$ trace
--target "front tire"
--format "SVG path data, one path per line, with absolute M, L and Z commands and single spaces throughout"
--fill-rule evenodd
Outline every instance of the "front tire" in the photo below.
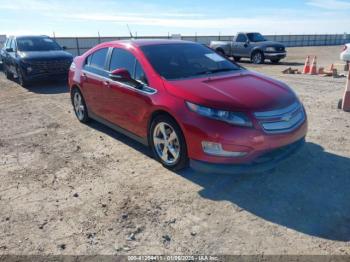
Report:
M 255 51 L 251 56 L 251 62 L 255 64 L 263 64 L 264 62 L 264 54 L 260 51 Z
M 185 139 L 183 134 L 178 124 L 170 117 L 166 115 L 160 115 L 153 120 L 150 127 L 149 133 L 150 141 L 150 145 L 154 154 L 156 159 L 165 167 L 171 170 L 176 171 L 186 168 L 188 165 L 188 160 L 187 147 Z
M 90 119 L 88 115 L 88 113 L 85 101 L 83 97 L 83 96 L 78 88 L 74 88 L 72 91 L 71 96 L 71 98 L 74 110 L 76 116 L 80 122 L 85 123 L 89 121 Z
M 17 66 L 16 71 L 18 84 L 22 86 L 23 87 L 27 87 L 29 83 L 28 82 L 23 74 L 21 69 L 18 67 Z

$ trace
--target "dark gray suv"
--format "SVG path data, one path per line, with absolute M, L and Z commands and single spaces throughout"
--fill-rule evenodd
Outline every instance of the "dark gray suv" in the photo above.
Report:
M 8 37 L 3 48 L 1 49 L 0 54 L 3 65 L 3 71 L 8 79 L 16 79 L 20 85 L 25 86 L 33 80 L 46 78 L 46 79 L 67 77 L 69 68 L 74 57 L 57 44 L 54 40 L 47 36 L 18 36 L 16 37 Z

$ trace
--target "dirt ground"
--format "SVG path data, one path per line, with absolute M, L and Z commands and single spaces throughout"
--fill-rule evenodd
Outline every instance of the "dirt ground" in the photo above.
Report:
M 189 169 L 178 173 L 169 172 L 153 159 L 147 148 L 95 122 L 85 125 L 78 123 L 72 109 L 66 84 L 44 83 L 25 89 L 13 82 L 7 81 L 0 72 L 0 254 L 229 254 L 350 254 L 350 114 L 337 109 L 337 104 L 343 93 L 346 80 L 304 75 L 284 75 L 280 72 L 288 66 L 302 68 L 306 54 L 319 55 L 319 64 L 326 66 L 339 60 L 340 46 L 330 47 L 290 48 L 288 58 L 279 65 L 252 65 L 246 62 L 241 65 L 262 72 L 287 83 L 296 91 L 305 105 L 309 120 L 309 130 L 306 146 L 297 154 L 278 166 L 274 172 L 261 174 L 235 175 L 201 174 Z

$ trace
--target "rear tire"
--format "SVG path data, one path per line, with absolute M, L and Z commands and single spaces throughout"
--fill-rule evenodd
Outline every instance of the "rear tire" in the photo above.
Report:
M 178 171 L 187 167 L 189 161 L 187 151 L 187 147 L 185 139 L 180 127 L 172 118 L 166 115 L 158 116 L 152 121 L 149 132 L 149 137 L 150 145 L 154 154 L 155 158 L 165 167 L 169 169 L 174 171 Z
M 241 57 L 234 57 L 236 56 L 233 57 L 235 62 L 239 62 L 241 59 Z
M 13 80 L 13 74 L 9 72 L 7 67 L 4 63 L 3 66 L 3 70 L 5 75 L 8 80 Z
M 90 119 L 88 115 L 87 107 L 84 99 L 82 94 L 78 88 L 74 88 L 71 93 L 71 99 L 75 114 L 79 121 L 83 123 L 87 123 Z
M 17 76 L 17 80 L 18 84 L 22 86 L 23 87 L 28 87 L 29 83 L 26 79 L 22 72 L 22 71 L 18 66 L 16 69 Z
M 216 53 L 224 57 L 226 57 L 224 50 L 220 49 L 218 49 L 217 48 Z
M 256 51 L 252 53 L 251 58 L 251 62 L 255 64 L 263 64 L 264 62 L 264 54 L 260 51 Z

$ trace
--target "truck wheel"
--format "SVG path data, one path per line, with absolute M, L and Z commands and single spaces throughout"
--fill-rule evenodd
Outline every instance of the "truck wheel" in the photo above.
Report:
M 222 56 L 225 57 L 226 57 L 224 50 L 220 49 L 217 49 L 216 52 L 217 53 Z
M 238 57 L 234 56 L 233 59 L 234 57 L 234 61 L 239 62 L 241 59 L 241 57 Z
M 256 51 L 252 53 L 251 58 L 251 62 L 255 64 L 263 64 L 264 62 L 264 54 L 260 51 Z

